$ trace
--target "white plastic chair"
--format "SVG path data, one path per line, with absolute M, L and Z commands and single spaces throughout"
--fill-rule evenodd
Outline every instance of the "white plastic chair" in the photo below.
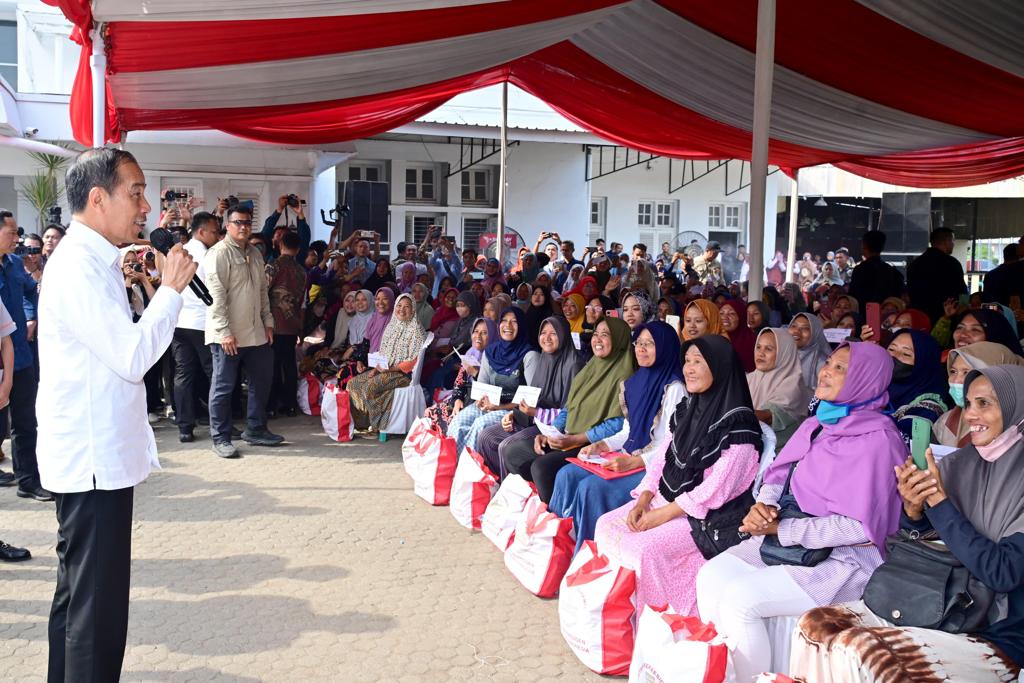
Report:
M 406 434 L 417 419 L 423 416 L 427 406 L 420 383 L 426 350 L 434 340 L 434 333 L 428 333 L 412 372 L 411 385 L 394 390 L 390 418 L 387 427 L 380 432 L 380 440 L 385 441 L 388 434 Z

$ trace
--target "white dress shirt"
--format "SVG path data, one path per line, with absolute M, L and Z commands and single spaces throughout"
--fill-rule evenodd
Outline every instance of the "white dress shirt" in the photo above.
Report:
M 113 490 L 131 487 L 143 481 L 152 469 L 159 469 L 154 435 L 148 421 L 144 375 L 169 347 L 183 298 L 170 287 L 160 287 L 139 321 L 133 324 L 117 249 L 98 233 L 83 224 L 73 221 L 61 246 L 50 258 L 39 302 L 39 353 L 42 360 L 36 407 L 38 419 L 38 464 L 43 487 L 57 493 L 76 493 L 95 489 Z
M 206 315 L 207 307 L 189 288 L 181 293 L 183 303 L 176 327 L 201 331 L 205 331 Z M 205 275 L 204 258 L 209 248 L 198 239 L 192 238 L 183 247 L 185 251 L 189 253 L 198 265 L 196 276 L 205 281 Z

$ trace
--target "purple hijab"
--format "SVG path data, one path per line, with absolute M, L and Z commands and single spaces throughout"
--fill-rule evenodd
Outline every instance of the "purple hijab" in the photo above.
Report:
M 848 342 L 838 347 L 851 349 L 845 382 L 835 403 L 849 405 L 868 402 L 852 409 L 850 415 L 831 425 L 823 424 L 815 417 L 807 418 L 792 436 L 766 473 L 765 484 L 783 484 L 791 464 L 800 462 L 790 485 L 801 510 L 814 516 L 843 515 L 861 522 L 870 541 L 884 551 L 884 539 L 898 529 L 901 505 L 893 469 L 907 458 L 908 452 L 894 421 L 880 412 L 889 402 L 887 390 L 893 371 L 893 361 L 885 348 L 872 343 Z M 820 427 L 821 431 L 812 443 L 811 434 Z
M 386 286 L 378 289 L 374 296 L 375 299 L 377 294 L 384 292 L 389 300 L 388 313 L 382 314 L 375 309 L 367 325 L 365 334 L 365 338 L 369 340 L 369 353 L 378 352 L 380 347 L 384 331 L 391 319 L 394 308 L 395 300 L 395 293 L 391 288 Z

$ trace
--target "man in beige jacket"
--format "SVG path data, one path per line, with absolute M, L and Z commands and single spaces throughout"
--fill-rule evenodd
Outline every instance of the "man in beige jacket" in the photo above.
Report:
M 210 426 L 214 453 L 223 458 L 238 458 L 239 452 L 232 442 L 231 399 L 240 367 L 244 365 L 248 380 L 247 428 L 240 436 L 247 443 L 263 446 L 278 446 L 284 439 L 268 430 L 266 424 L 266 406 L 272 379 L 273 355 L 271 344 L 273 340 L 274 320 L 270 307 L 262 253 L 248 243 L 252 230 L 252 214 L 250 209 L 237 205 L 228 209 L 225 218 L 226 238 L 209 249 L 205 258 L 206 283 L 214 302 L 207 310 L 205 340 L 212 352 L 213 368 L 209 398 Z

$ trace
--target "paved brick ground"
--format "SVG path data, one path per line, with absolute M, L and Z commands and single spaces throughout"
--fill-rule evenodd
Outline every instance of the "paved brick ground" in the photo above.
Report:
M 156 429 L 164 468 L 136 489 L 131 617 L 123 680 L 138 681 L 598 681 L 567 649 L 558 631 L 557 603 L 529 595 L 504 568 L 499 552 L 485 539 L 458 526 L 446 508 L 432 508 L 414 496 L 402 467 L 398 440 L 383 444 L 359 438 L 349 445 L 328 442 L 313 417 L 276 420 L 271 427 L 289 438 L 288 445 L 275 449 L 245 448 L 242 460 L 227 461 L 214 457 L 203 440 L 186 448 L 178 443 L 173 425 Z M 46 620 L 56 575 L 54 549 L 56 524 L 52 505 L 18 499 L 11 488 L 0 490 L 0 539 L 32 549 L 31 562 L 0 565 L 0 681 L 43 681 L 46 667 Z

